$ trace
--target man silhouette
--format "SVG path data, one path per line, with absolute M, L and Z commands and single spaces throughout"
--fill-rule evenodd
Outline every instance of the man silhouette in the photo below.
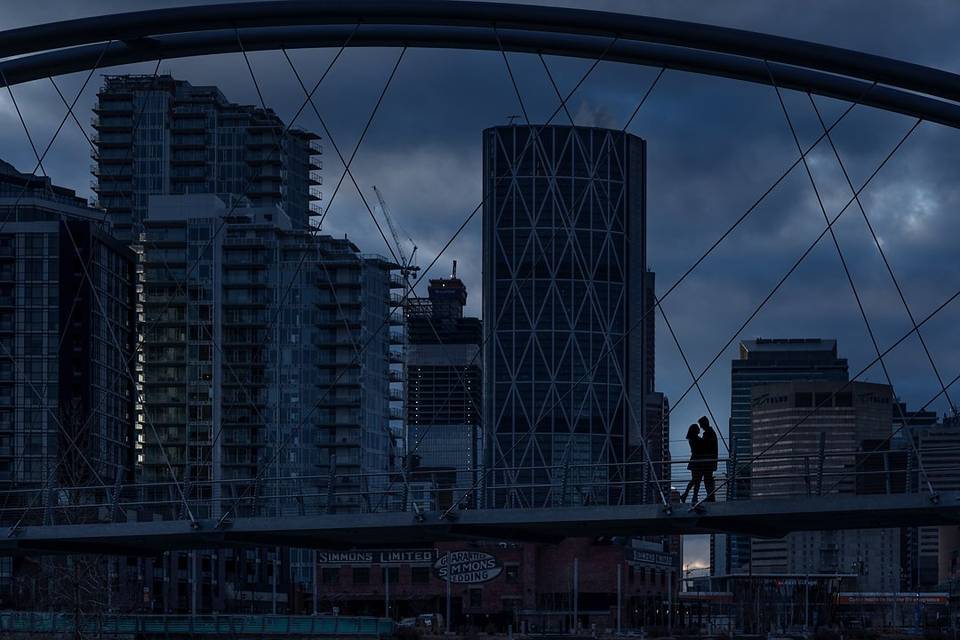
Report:
M 686 437 L 691 453 L 687 467 L 691 473 L 691 478 L 685 490 L 680 498 L 681 502 L 686 502 L 687 498 L 691 491 L 693 503 L 697 502 L 699 491 L 699 487 L 709 466 L 708 450 L 700 433 L 700 427 L 696 424 L 690 424 Z
M 703 431 L 702 437 L 703 445 L 703 482 L 707 494 L 706 500 L 710 502 L 716 502 L 714 473 L 718 466 L 718 442 L 717 435 L 706 416 L 702 416 L 698 421 L 699 426 Z

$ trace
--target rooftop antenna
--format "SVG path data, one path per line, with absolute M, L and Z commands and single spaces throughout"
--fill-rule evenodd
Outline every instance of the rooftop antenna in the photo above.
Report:
M 453 260 L 452 269 L 452 278 L 456 279 L 457 267 L 457 260 L 455 259 Z

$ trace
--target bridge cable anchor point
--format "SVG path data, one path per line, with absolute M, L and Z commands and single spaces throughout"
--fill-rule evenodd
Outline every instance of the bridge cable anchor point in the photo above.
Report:
M 931 493 L 929 497 L 930 502 L 935 505 L 940 504 L 941 499 L 939 494 L 937 493 Z

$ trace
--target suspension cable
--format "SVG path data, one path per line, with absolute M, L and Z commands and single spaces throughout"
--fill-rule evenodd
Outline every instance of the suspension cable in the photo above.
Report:
M 874 349 L 878 356 L 882 371 L 893 396 L 896 397 L 895 389 L 886 364 L 880 355 L 880 348 L 874 331 L 867 315 L 846 259 L 832 225 L 829 224 L 829 218 L 818 187 L 811 170 L 808 162 L 805 158 L 803 162 L 805 171 L 815 195 L 819 208 L 825 220 L 828 224 L 829 233 L 858 309 Z M 773 87 L 776 93 L 778 101 L 798 150 L 802 149 L 796 130 L 785 103 L 780 87 L 775 81 L 768 63 L 764 61 Z M 935 493 L 918 455 L 921 476 L 925 479 L 930 493 Z M 896 409 L 899 413 L 902 421 L 904 419 L 903 410 L 899 403 L 895 403 Z M 859 203 L 859 197 L 855 192 L 853 198 Z
M 894 286 L 911 323 L 915 326 L 916 320 L 906 299 L 899 281 L 876 233 L 860 197 L 856 195 L 856 203 L 858 208 Z M 957 409 L 948 392 L 940 372 L 921 332 L 917 331 L 917 336 L 927 358 L 953 414 L 957 416 Z M 855 193 L 851 178 L 832 137 L 826 130 L 825 134 L 851 193 Z M 825 129 L 824 121 L 820 110 L 817 106 L 812 94 L 808 92 L 808 97 L 820 124 L 821 128 Z

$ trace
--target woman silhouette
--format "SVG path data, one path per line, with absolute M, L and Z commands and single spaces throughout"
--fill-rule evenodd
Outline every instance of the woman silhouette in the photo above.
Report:
M 706 444 L 700 434 L 700 428 L 698 424 L 691 424 L 688 430 L 686 437 L 689 444 L 691 453 L 688 468 L 691 472 L 691 479 L 681 497 L 681 502 L 686 502 L 687 497 L 692 489 L 693 495 L 693 503 L 697 502 L 699 487 L 704 478 L 709 466 L 709 461 L 705 460 L 707 456 Z

